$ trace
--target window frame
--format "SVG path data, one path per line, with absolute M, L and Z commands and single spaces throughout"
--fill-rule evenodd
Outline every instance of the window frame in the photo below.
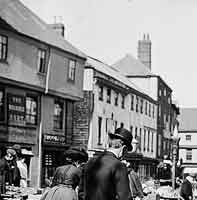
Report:
M 54 101 L 54 106 L 53 121 L 53 129 L 56 130 L 63 130 L 64 122 L 64 117 L 65 105 L 63 101 L 64 100 L 56 99 Z M 55 105 L 58 104 L 59 104 L 61 109 L 62 109 L 61 114 L 59 115 L 55 115 Z M 56 126 L 55 124 L 59 122 L 60 123 L 60 127 Z
M 132 93 L 131 98 L 131 109 L 133 112 L 134 108 L 134 95 Z
M 106 102 L 110 104 L 111 102 L 111 88 L 107 88 L 107 97 Z M 108 92 L 109 92 L 109 93 L 108 94 Z
M 38 123 L 38 97 L 36 96 L 27 94 L 25 98 L 25 120 L 27 125 L 29 125 L 36 126 Z M 33 99 L 36 103 L 36 114 L 35 115 L 31 114 L 27 114 L 27 98 L 29 98 Z M 35 118 L 35 123 L 33 124 L 34 123 L 29 123 L 27 120 L 27 115 L 30 116 L 34 116 Z
M 42 48 L 38 48 L 38 63 L 37 64 L 38 68 L 38 72 L 42 74 L 46 74 L 47 70 L 46 68 L 47 62 L 47 50 Z M 42 57 L 42 55 L 44 52 L 44 57 Z M 41 62 L 42 61 L 44 62 Z
M 98 116 L 98 132 L 97 141 L 97 145 L 102 145 L 102 140 L 101 142 L 102 134 L 102 117 Z
M 185 135 L 185 140 L 187 141 L 191 141 L 191 135 L 187 135 L 189 134 Z
M 76 78 L 76 71 L 77 65 L 77 61 L 73 59 L 69 59 L 68 62 L 68 81 L 73 82 L 75 82 Z M 74 65 L 70 65 L 73 63 L 74 63 Z
M 186 149 L 186 161 L 192 161 L 192 149 Z
M 0 54 L 1 58 L 0 56 L 0 62 L 4 62 L 7 61 L 8 49 L 8 36 L 4 35 L 5 34 L 0 34 L 0 36 L 2 39 L 2 41 L 0 43 L 0 50 L 1 52 Z M 3 41 L 3 37 L 6 41 L 5 45 L 3 42 Z
M 117 106 L 118 106 L 119 93 L 115 91 L 114 100 L 114 105 Z
M 126 108 L 125 107 L 125 95 L 122 95 L 121 106 L 122 109 Z
M 103 86 L 99 86 L 98 93 L 98 99 L 101 101 L 103 101 L 103 96 L 104 98 L 103 93 L 104 89 Z

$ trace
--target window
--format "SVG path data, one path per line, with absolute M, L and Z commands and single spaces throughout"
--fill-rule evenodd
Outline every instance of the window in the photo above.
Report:
M 151 134 L 152 133 L 151 146 L 151 152 L 153 152 L 153 148 L 154 140 L 154 132 L 152 130 Z
M 149 151 L 150 147 L 149 149 L 150 143 L 150 130 L 148 130 L 148 138 L 147 151 Z
M 137 138 L 138 128 L 136 126 L 135 130 L 135 134 L 134 138 L 136 139 Z
M 98 145 L 99 145 L 103 144 L 101 142 L 101 137 L 102 123 L 102 117 L 98 117 Z
M 0 35 L 0 60 L 2 61 L 6 61 L 7 57 L 8 45 L 8 38 L 6 36 Z
M 38 71 L 41 73 L 46 73 L 46 50 L 40 49 L 38 49 Z
M 75 81 L 76 65 L 76 61 L 74 60 L 69 60 L 69 67 L 68 76 L 68 80 L 73 81 Z
M 146 149 L 146 130 L 144 128 L 144 152 Z
M 125 96 L 122 96 L 121 108 L 122 106 L 123 110 L 125 106 Z
M 141 99 L 140 110 L 141 114 L 143 114 L 143 99 Z
M 63 102 L 56 100 L 54 106 L 54 129 L 62 129 L 63 127 Z
M 148 102 L 146 100 L 145 107 L 145 113 L 147 116 L 148 112 Z
M 136 112 L 138 112 L 139 100 L 138 96 L 137 98 L 136 96 Z
M 152 109 L 152 116 L 154 119 L 155 115 L 154 117 L 155 113 L 155 106 L 153 104 Z
M 159 96 L 162 96 L 162 90 L 160 88 L 159 92 Z
M 36 125 L 37 123 L 37 98 L 29 96 L 27 96 L 26 99 L 26 123 L 29 124 Z
M 103 86 L 99 86 L 99 90 L 98 94 L 99 92 L 98 97 L 101 102 L 102 100 L 103 102 Z
M 164 96 L 166 96 L 166 89 L 164 89 Z
M 116 92 L 115 91 L 115 95 L 114 104 L 116 106 L 118 106 L 118 98 L 119 94 Z
M 142 128 L 140 128 L 139 133 L 139 139 L 138 137 L 139 143 L 139 150 L 141 150 L 141 142 L 142 132 Z
M 149 115 L 151 118 L 151 104 L 149 102 Z
M 131 110 L 134 110 L 134 95 L 131 95 Z
M 2 90 L 0 90 L 0 121 L 4 121 L 4 91 Z
M 186 135 L 186 139 L 187 141 L 191 141 L 191 135 Z
M 111 103 L 111 89 L 109 87 L 107 90 L 107 103 Z
M 187 149 L 186 152 L 186 160 L 192 160 L 192 149 Z

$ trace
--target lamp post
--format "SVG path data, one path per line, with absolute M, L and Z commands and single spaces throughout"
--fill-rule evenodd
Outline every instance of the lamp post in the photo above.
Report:
M 178 133 L 178 129 L 176 124 L 175 126 L 172 138 L 172 188 L 175 189 L 176 177 L 176 168 L 177 156 L 178 144 L 180 137 L 179 139 Z

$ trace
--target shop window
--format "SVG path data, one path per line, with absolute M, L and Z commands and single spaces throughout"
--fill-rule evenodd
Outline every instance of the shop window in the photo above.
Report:
M 36 125 L 37 123 L 37 98 L 35 97 L 27 96 L 26 99 L 26 123 L 29 124 Z
M 187 149 L 186 152 L 186 158 L 187 162 L 188 160 L 191 161 L 192 159 L 192 149 Z
M 8 94 L 8 123 L 17 126 L 24 126 L 26 124 L 25 117 L 25 97 L 20 95 L 18 95 Z
M 40 49 L 38 49 L 38 71 L 41 73 L 46 73 L 46 50 Z
M 54 106 L 54 129 L 62 129 L 63 127 L 63 102 L 56 100 Z
M 0 35 L 0 61 L 6 61 L 7 59 L 8 44 L 8 40 L 7 36 Z
M 100 101 L 103 101 L 103 86 L 99 86 L 98 97 Z
M 116 106 L 118 106 L 118 98 L 119 94 L 116 92 L 115 91 L 114 104 Z
M 111 89 L 109 87 L 107 90 L 107 103 L 111 103 Z
M 2 90 L 0 90 L 0 121 L 4 121 L 4 91 Z
M 75 82 L 73 81 L 75 81 L 76 67 L 76 61 L 74 60 L 69 60 L 69 67 L 68 76 L 68 80 Z

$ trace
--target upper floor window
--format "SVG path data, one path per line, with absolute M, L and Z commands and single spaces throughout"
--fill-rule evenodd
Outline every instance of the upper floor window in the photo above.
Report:
M 123 109 L 125 106 L 125 97 L 126 96 L 122 95 L 122 99 L 121 106 Z
M 136 97 L 136 112 L 138 112 L 139 101 L 139 97 Z
M 107 103 L 111 103 L 111 89 L 109 87 L 107 90 Z
M 116 92 L 115 91 L 114 101 L 114 105 L 117 106 L 118 106 L 118 98 L 119 94 Z
M 154 119 L 155 115 L 154 117 L 155 113 L 155 106 L 153 104 L 152 109 L 152 116 Z
M 99 100 L 103 101 L 103 86 L 99 86 L 99 90 L 98 95 Z
M 4 91 L 2 90 L 0 90 L 0 121 L 4 121 Z
M 134 110 L 134 95 L 131 95 L 131 110 Z
M 166 89 L 164 89 L 164 96 L 166 96 Z
M 40 49 L 38 49 L 38 71 L 41 73 L 46 73 L 46 50 Z
M 62 129 L 63 127 L 63 102 L 56 100 L 54 104 L 54 129 Z
M 149 115 L 151 118 L 151 104 L 149 102 Z
M 102 144 L 101 140 L 102 128 L 102 117 L 98 117 L 98 138 L 97 142 L 98 140 L 98 145 L 101 145 Z
M 168 103 L 171 104 L 171 97 L 169 95 L 168 99 Z
M 26 120 L 27 124 L 29 124 L 36 125 L 37 123 L 37 98 L 32 96 L 27 96 L 26 99 Z
M 5 61 L 7 58 L 8 44 L 8 40 L 7 36 L 0 35 L 0 60 Z
M 186 152 L 186 160 L 192 160 L 192 149 L 187 149 Z
M 74 60 L 69 60 L 69 64 L 68 75 L 68 80 L 73 81 L 75 81 L 76 65 L 76 61 Z
M 145 107 L 145 113 L 147 116 L 148 112 L 148 102 L 146 100 Z
M 187 141 L 191 141 L 191 135 L 186 135 L 186 139 Z
M 162 90 L 160 88 L 159 92 L 159 96 L 162 96 Z
M 141 113 L 143 113 L 143 99 L 141 99 L 140 110 Z

